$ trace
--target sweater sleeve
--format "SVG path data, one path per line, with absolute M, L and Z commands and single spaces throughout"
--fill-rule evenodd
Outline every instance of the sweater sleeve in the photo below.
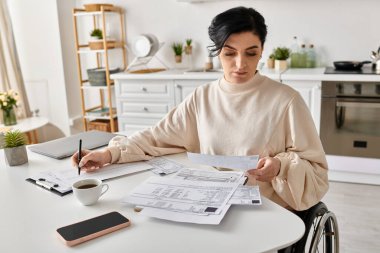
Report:
M 180 153 L 187 150 L 198 151 L 199 149 L 199 143 L 196 120 L 195 99 L 195 92 L 186 98 L 183 102 L 173 109 L 160 121 L 156 125 L 152 127 L 136 133 L 128 137 L 124 137 L 118 136 L 113 138 L 110 142 L 107 149 L 111 152 L 112 163 L 124 163 L 144 160 L 148 160 L 155 156 L 160 156 L 170 154 Z
M 279 174 L 272 181 L 273 188 L 279 196 L 295 210 L 305 210 L 319 202 L 328 190 L 327 162 L 324 151 L 309 110 L 306 105 L 301 96 L 297 94 L 290 103 L 284 116 L 285 140 L 286 147 L 285 152 L 278 153 L 275 157 L 281 161 L 281 166 Z

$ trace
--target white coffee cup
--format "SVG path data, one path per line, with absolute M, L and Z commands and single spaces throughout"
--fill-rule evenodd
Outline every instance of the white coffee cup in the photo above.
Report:
M 85 180 L 81 180 L 74 182 L 72 186 L 73 192 L 76 197 L 79 201 L 81 203 L 84 205 L 91 205 L 95 204 L 98 200 L 104 193 L 108 191 L 110 185 L 102 183 L 102 181 L 98 179 L 83 179 Z

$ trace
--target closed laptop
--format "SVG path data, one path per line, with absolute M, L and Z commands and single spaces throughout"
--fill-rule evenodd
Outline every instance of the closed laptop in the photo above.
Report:
M 29 146 L 29 150 L 50 157 L 58 159 L 62 159 L 70 156 L 75 153 L 78 149 L 79 145 L 79 140 L 82 139 L 82 149 L 95 149 L 107 145 L 111 139 L 117 135 L 112 133 L 99 131 L 93 130 L 95 131 L 90 131 L 81 133 L 67 137 L 65 137 L 42 143 Z

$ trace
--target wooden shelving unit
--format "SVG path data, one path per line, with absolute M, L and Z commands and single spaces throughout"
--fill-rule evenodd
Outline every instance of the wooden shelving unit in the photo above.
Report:
M 98 120 L 108 120 L 110 125 L 109 130 L 113 132 L 117 131 L 117 118 L 116 113 L 111 109 L 109 111 L 109 116 L 98 116 L 88 115 L 88 112 L 99 109 L 112 108 L 112 93 L 114 85 L 114 81 L 110 79 L 109 54 L 109 50 L 114 50 L 121 49 L 122 53 L 123 63 L 122 70 L 125 70 L 127 66 L 127 62 L 125 34 L 125 18 L 124 11 L 122 8 L 114 6 L 101 6 L 100 11 L 90 12 L 85 11 L 84 9 L 73 8 L 73 18 L 75 38 L 75 42 L 80 90 L 81 101 L 84 130 L 88 132 L 91 121 Z M 103 49 L 99 50 L 91 50 L 88 43 L 81 44 L 79 41 L 78 30 L 78 19 L 84 16 L 91 16 L 93 23 L 93 29 L 101 29 L 103 34 Z M 82 64 L 81 57 L 84 57 L 89 54 L 93 55 L 96 54 L 96 64 L 98 68 L 105 68 L 106 74 L 106 86 L 91 86 L 87 80 L 83 79 L 82 70 Z M 120 41 L 116 41 L 112 43 L 112 47 L 109 46 L 109 41 L 107 41 L 106 34 L 107 15 L 112 13 L 119 15 L 120 21 Z M 94 106 L 90 108 L 86 106 L 85 97 L 85 92 L 88 90 L 94 90 L 94 89 L 99 91 L 100 105 Z M 104 103 L 106 97 L 108 101 L 108 105 Z

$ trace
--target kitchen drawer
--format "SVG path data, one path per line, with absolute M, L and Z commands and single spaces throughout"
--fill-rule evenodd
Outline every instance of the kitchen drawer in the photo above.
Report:
M 161 118 L 167 114 L 173 106 L 172 103 L 168 102 L 137 102 L 124 99 L 119 99 L 118 102 L 118 116 L 125 117 L 123 116 L 146 117 Z
M 139 98 L 137 99 L 146 98 L 152 98 L 173 99 L 174 95 L 173 80 L 120 80 L 116 87 L 116 96 L 122 98 Z

